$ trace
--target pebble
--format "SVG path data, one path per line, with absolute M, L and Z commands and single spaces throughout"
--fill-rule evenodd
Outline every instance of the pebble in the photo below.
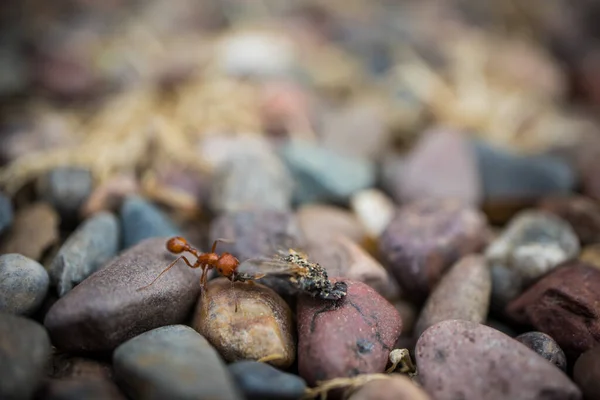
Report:
M 81 399 L 92 400 L 104 400 L 108 399 L 115 400 L 126 400 L 126 398 L 115 383 L 109 380 L 103 379 L 62 379 L 58 380 L 51 380 L 44 385 L 42 395 L 44 400 L 77 400 Z
M 6 237 L 2 242 L 0 246 L 0 254 L 17 253 L 37 261 L 40 261 L 44 253 L 48 249 L 59 240 L 59 217 L 52 207 L 46 203 L 39 202 L 23 207 L 16 212 L 12 226 L 6 233 Z
M 413 383 L 410 378 L 400 374 L 394 374 L 388 379 L 378 379 L 368 382 L 362 386 L 347 399 L 349 400 L 431 400 L 430 396 L 422 389 Z
M 368 189 L 355 193 L 350 200 L 350 207 L 364 228 L 367 233 L 372 239 L 376 239 L 381 235 L 392 220 L 396 212 L 396 208 L 392 200 L 384 193 L 377 189 Z
M 297 314 L 298 336 L 298 373 L 311 387 L 318 381 L 344 377 L 353 377 L 360 374 L 379 373 L 384 372 L 391 351 L 402 331 L 402 320 L 394 306 L 382 297 L 373 289 L 364 283 L 344 279 L 348 287 L 348 294 L 340 303 L 320 301 L 303 295 L 298 299 Z
M 47 294 L 50 280 L 48 274 L 42 265 L 37 262 L 22 255 L 13 253 L 11 254 L 5 254 L 0 256 L 0 311 L 2 312 L 20 315 L 31 315 L 40 308 Z
M 600 270 L 578 261 L 570 261 L 563 264 L 550 273 L 543 277 L 507 306 L 506 311 L 507 315 L 519 323 L 528 324 L 538 330 L 551 336 L 563 350 L 569 359 L 573 358 L 600 343 L 600 311 L 597 306 L 600 302 Z
M 257 360 L 264 357 L 278 355 L 277 359 L 268 362 L 279 368 L 287 368 L 295 361 L 296 350 L 292 311 L 284 300 L 272 290 L 259 283 L 251 284 L 237 283 L 232 287 L 230 281 L 222 277 L 208 281 L 206 295 L 202 295 L 198 303 L 192 326 L 212 344 L 226 361 Z M 239 310 L 235 311 L 235 300 L 237 296 Z
M 531 155 L 523 156 L 510 153 L 481 141 L 473 141 L 472 145 L 475 153 L 482 183 L 485 200 L 492 202 L 511 200 L 522 201 L 528 199 L 539 199 L 546 196 L 570 193 L 576 185 L 576 175 L 574 170 L 560 158 L 548 155 Z
M 591 245 L 584 248 L 581 252 L 579 256 L 579 260 L 600 269 L 600 244 L 594 244 L 596 245 Z
M 244 394 L 247 400 L 299 400 L 303 397 L 306 387 L 306 382 L 298 376 L 290 373 L 286 373 L 266 363 L 253 361 L 239 361 L 228 365 L 228 369 L 236 384 Z
M 113 364 L 117 380 L 130 398 L 139 399 L 171 399 L 175 400 L 194 399 L 237 400 L 243 399 L 225 365 L 217 352 L 206 339 L 191 328 L 183 325 L 171 325 L 157 328 L 141 334 L 120 345 L 113 353 Z
M 83 218 L 87 218 L 100 211 L 106 211 L 118 213 L 125 198 L 129 196 L 133 196 L 138 194 L 140 190 L 138 183 L 133 175 L 122 174 L 124 175 L 118 175 L 95 187 L 81 209 L 81 214 Z
M 4 233 L 12 224 L 14 219 L 12 202 L 8 197 L 0 193 L 0 234 Z
M 492 276 L 492 303 L 495 309 L 503 309 L 508 302 L 517 296 L 536 279 L 551 270 L 564 261 L 577 256 L 580 249 L 578 238 L 569 224 L 555 215 L 542 211 L 535 211 L 531 210 L 522 212 L 515 216 L 503 232 L 486 250 L 486 257 L 491 268 Z
M 111 380 L 113 377 L 112 367 L 110 363 L 89 358 L 62 353 L 54 353 L 49 361 L 47 375 L 50 378 L 59 380 L 64 379 L 98 379 Z
M 0 399 L 30 399 L 41 383 L 45 370 L 45 365 L 51 353 L 51 344 L 48 336 L 43 326 L 32 320 L 19 316 L 4 313 L 0 313 L 0 377 Z
M 90 276 L 53 304 L 45 317 L 44 324 L 48 330 L 55 346 L 64 351 L 110 351 L 125 341 L 141 333 L 157 327 L 183 322 L 192 310 L 200 289 L 198 282 L 198 275 L 181 261 L 158 279 L 154 284 L 142 290 L 138 290 L 152 282 L 175 258 L 165 248 L 166 238 L 150 238 L 139 243 L 121 254 L 107 265 Z
M 403 166 L 394 180 L 397 186 L 395 190 L 400 195 L 399 202 L 410 202 L 429 199 L 455 199 L 469 205 L 475 206 L 479 204 L 483 196 L 483 190 L 479 174 L 476 156 L 466 136 L 461 132 L 442 127 L 436 127 L 425 131 L 404 160 Z
M 249 153 L 241 153 L 237 158 L 230 158 L 220 166 L 213 175 L 210 196 L 210 208 L 217 213 L 233 212 L 256 209 L 266 209 L 280 211 L 286 211 L 291 209 L 293 191 L 294 187 L 290 174 L 280 159 L 273 153 L 255 152 L 255 154 Z
M 292 174 L 295 184 L 294 199 L 299 204 L 320 202 L 331 202 L 348 203 L 351 196 L 355 193 L 374 186 L 376 178 L 376 170 L 373 163 L 364 159 L 346 156 L 309 142 L 292 141 L 281 147 L 281 156 Z
M 274 153 L 274 145 L 263 135 L 247 135 L 237 136 L 215 135 L 209 135 L 200 142 L 197 150 L 202 160 L 204 160 L 212 170 L 217 170 L 236 159 L 251 156 L 270 158 Z
M 152 203 L 141 197 L 137 196 L 130 196 L 123 203 L 120 212 L 122 232 L 123 247 L 126 249 L 131 247 L 148 238 L 159 237 L 171 237 L 181 234 L 180 230 L 175 226 L 174 222 L 170 220 L 168 216 Z
M 600 205 L 588 197 L 573 195 L 571 196 L 559 196 L 547 198 L 541 201 L 539 205 L 540 209 L 554 214 L 561 218 L 570 224 L 574 230 L 580 242 L 584 246 L 600 242 Z
M 573 368 L 573 380 L 579 387 L 583 393 L 585 400 L 594 400 L 600 398 L 600 346 L 597 346 L 584 352 L 576 361 Z
M 444 320 L 457 319 L 480 323 L 484 323 L 488 315 L 491 290 L 491 276 L 484 257 L 479 255 L 468 255 L 456 263 L 444 276 L 428 298 L 416 324 L 414 334 L 417 338 L 429 327 Z
M 307 204 L 298 208 L 296 212 L 297 221 L 306 238 L 310 239 L 311 242 L 325 242 L 339 234 L 343 235 L 353 240 L 358 243 L 362 243 L 366 237 L 367 233 L 365 229 L 356 215 L 346 209 L 332 205 L 316 203 L 318 204 Z
M 527 332 L 515 337 L 515 339 L 530 348 L 565 372 L 566 372 L 567 362 L 565 354 L 553 338 L 546 334 L 541 332 Z
M 546 399 L 567 400 L 581 400 L 581 392 L 573 382 L 559 369 L 520 343 L 492 328 L 471 321 L 447 320 L 432 326 L 421 335 L 416 347 L 416 361 L 419 370 L 418 381 L 431 397 L 437 400 L 479 400 L 483 399 L 540 400 Z
M 121 232 L 118 218 L 112 213 L 101 211 L 83 222 L 67 239 L 54 258 L 48 270 L 53 284 L 56 288 L 59 296 L 63 296 L 115 256 L 120 248 L 120 238 Z
M 66 166 L 56 168 L 40 178 L 37 183 L 37 191 L 41 199 L 52 205 L 58 212 L 63 220 L 76 220 L 84 203 L 90 195 L 93 189 L 93 180 L 90 170 L 78 167 Z
M 400 284 L 408 299 L 417 303 L 423 302 L 433 288 L 439 281 L 448 268 L 465 255 L 478 252 L 488 243 L 489 229 L 485 216 L 477 210 L 452 200 L 429 200 L 409 204 L 399 209 L 396 215 L 379 239 L 379 250 L 383 258 Z

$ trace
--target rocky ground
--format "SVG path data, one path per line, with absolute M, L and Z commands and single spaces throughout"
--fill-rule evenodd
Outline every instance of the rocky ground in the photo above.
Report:
M 0 399 L 315 399 L 326 394 L 328 399 L 495 400 L 587 400 L 600 398 L 600 173 L 600 133 L 594 112 L 600 102 L 594 29 L 588 17 L 599 12 L 593 2 L 584 1 L 576 8 L 559 1 L 531 2 L 521 8 L 502 7 L 512 2 L 424 1 L 376 2 L 264 1 L 261 6 L 231 1 L 81 2 L 62 0 L 50 9 L 34 0 L 22 16 L 11 5 L 0 12 L 5 28 L 0 47 L 1 160 L 0 171 Z M 254 283 L 231 282 L 213 270 L 205 291 L 200 288 L 200 273 L 181 261 L 149 286 L 176 257 L 165 245 L 172 236 L 180 236 L 205 253 L 218 238 L 217 253 L 229 252 L 243 262 L 295 248 L 326 269 L 330 282 L 345 282 L 348 294 L 340 301 L 323 300 L 292 291 L 285 281 L 268 276 Z

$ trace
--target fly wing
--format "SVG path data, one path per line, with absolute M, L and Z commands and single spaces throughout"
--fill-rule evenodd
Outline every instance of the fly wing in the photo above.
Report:
M 298 267 L 291 263 L 285 261 L 281 258 L 277 257 L 265 258 L 253 258 L 243 261 L 238 267 L 237 271 L 241 274 L 245 274 L 248 276 L 253 276 L 260 275 L 264 276 L 269 275 L 293 275 Z

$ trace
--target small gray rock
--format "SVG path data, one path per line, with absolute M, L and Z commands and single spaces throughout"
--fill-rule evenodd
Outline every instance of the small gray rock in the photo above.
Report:
M 176 258 L 165 249 L 166 238 L 149 238 L 124 252 L 104 267 L 90 276 L 54 303 L 46 315 L 44 322 L 56 347 L 68 351 L 110 351 L 125 341 L 146 331 L 165 325 L 181 323 L 190 315 L 200 290 L 198 275 L 181 261 L 150 286 L 143 288 L 151 283 Z
M 46 296 L 49 286 L 49 276 L 43 266 L 36 261 L 24 256 L 20 254 L 5 254 L 0 256 L 0 311 L 20 315 L 30 315 L 40 308 Z
M 302 398 L 305 392 L 306 386 L 306 382 L 300 377 L 296 375 L 284 372 L 266 363 L 246 360 L 233 363 L 228 366 L 229 371 L 238 386 L 244 394 L 247 400 L 297 400 Z
M 111 259 L 118 252 L 120 245 L 120 230 L 119 221 L 116 216 L 108 212 L 99 212 L 82 223 L 69 237 L 62 246 L 53 260 L 49 268 L 52 284 L 56 286 L 58 295 L 62 297 L 75 286 L 85 279 Z
M 30 399 L 41 383 L 45 369 L 45 365 L 51 353 L 51 344 L 46 331 L 40 324 L 27 318 L 4 313 L 0 313 L 0 398 L 4 400 L 13 400 Z
M 123 248 L 127 249 L 137 244 L 145 239 L 155 237 L 169 237 L 182 234 L 176 225 L 163 212 L 150 202 L 138 196 L 129 196 L 123 203 L 120 212 L 122 228 Z
M 505 230 L 486 250 L 486 256 L 492 272 L 492 306 L 498 310 L 503 309 L 507 304 L 538 278 L 551 270 L 563 262 L 577 256 L 580 250 L 579 239 L 570 224 L 549 212 L 528 210 L 517 214 L 508 225 Z
M 515 339 L 530 348 L 562 370 L 566 372 L 567 362 L 565 354 L 553 338 L 546 334 L 541 332 L 528 332 L 515 337 Z
M 281 148 L 281 156 L 292 173 L 296 184 L 294 196 L 297 203 L 320 202 L 337 202 L 348 203 L 351 196 L 358 191 L 374 186 L 376 178 L 376 169 L 373 163 L 365 159 L 345 156 L 325 148 L 309 143 L 305 143 L 298 141 L 292 141 Z
M 239 400 L 243 399 L 223 361 L 215 350 L 204 337 L 188 326 L 180 325 L 173 325 L 158 328 L 144 333 L 120 345 L 113 353 L 113 363 L 117 379 L 127 394 L 133 398 L 143 400 L 149 399 Z
M 59 213 L 63 219 L 72 220 L 77 220 L 80 209 L 91 193 L 93 189 L 93 181 L 91 173 L 88 169 L 77 167 L 66 166 L 56 168 L 48 173 L 39 180 L 37 186 L 37 190 L 41 198 L 52 205 Z
M 13 211 L 13 207 L 10 199 L 4 195 L 0 193 L 0 235 L 4 232 L 10 227 L 12 223 L 14 218 Z

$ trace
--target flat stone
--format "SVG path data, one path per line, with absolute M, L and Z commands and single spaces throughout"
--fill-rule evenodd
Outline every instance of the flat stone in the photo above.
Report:
M 298 373 L 311 387 L 318 381 L 344 377 L 353 377 L 360 374 L 383 373 L 387 364 L 389 355 L 402 330 L 402 322 L 399 314 L 393 306 L 369 286 L 363 283 L 344 279 L 348 287 L 346 297 L 338 302 L 328 302 L 304 296 L 299 297 L 297 309 L 298 339 Z
M 447 320 L 432 326 L 421 335 L 416 347 L 416 362 L 419 370 L 418 381 L 431 397 L 437 400 L 452 400 L 456 399 L 473 400 L 489 399 L 536 400 L 552 399 L 561 400 L 579 400 L 583 397 L 578 387 L 559 369 L 519 342 L 492 328 L 471 321 Z
M 507 306 L 506 314 L 517 322 L 531 325 L 537 330 L 550 335 L 564 351 L 568 358 L 574 358 L 583 352 L 598 345 L 600 341 L 600 311 L 597 306 L 600 302 L 600 270 L 578 261 L 571 261 L 563 264 L 542 278 Z
M 2 313 L 0 315 L 0 376 L 0 399 L 30 399 L 42 382 L 46 362 L 51 353 L 51 345 L 46 330 L 38 323 L 25 317 Z
M 40 308 L 47 294 L 50 282 L 48 274 L 42 265 L 35 261 L 19 254 L 5 254 L 0 256 L 0 312 L 4 312 L 21 315 L 31 315 Z
M 238 282 L 232 286 L 228 279 L 221 277 L 208 282 L 206 293 L 200 297 L 192 326 L 212 344 L 226 361 L 255 360 L 270 356 L 277 356 L 277 358 L 269 362 L 276 367 L 287 368 L 295 361 L 296 349 L 292 313 L 285 301 L 272 290 L 261 284 L 247 284 Z M 235 312 L 235 301 L 237 297 L 239 309 Z
M 182 323 L 191 312 L 200 290 L 198 275 L 181 261 L 149 287 L 141 289 L 151 283 L 176 258 L 165 249 L 166 238 L 150 238 L 139 243 L 121 254 L 107 265 L 90 276 L 54 303 L 46 315 L 44 322 L 56 347 L 66 351 L 110 351 L 125 341 L 146 331 L 165 325 Z
M 515 339 L 530 348 L 565 372 L 566 372 L 567 362 L 565 354 L 551 336 L 541 332 L 527 332 L 515 337 Z
M 579 387 L 583 393 L 585 400 L 592 400 L 600 398 L 600 346 L 597 346 L 584 352 L 577 360 L 573 368 L 573 380 Z
M 12 202 L 8 197 L 0 193 L 0 234 L 4 233 L 12 224 L 14 219 Z
M 150 202 L 143 198 L 138 196 L 129 196 L 123 203 L 120 212 L 122 232 L 123 248 L 129 248 L 148 238 L 159 237 L 170 237 L 182 234 L 176 225 L 170 219 L 167 215 Z
M 422 389 L 413 383 L 410 378 L 400 374 L 392 374 L 389 379 L 379 379 L 368 382 L 362 386 L 350 396 L 348 400 L 431 400 L 430 396 Z
M 379 239 L 379 249 L 383 258 L 411 302 L 422 303 L 433 288 L 437 284 L 448 268 L 465 255 L 478 252 L 486 246 L 489 238 L 489 229 L 485 216 L 477 210 L 452 200 L 429 200 L 409 204 L 400 208 L 394 218 Z
M 572 195 L 570 196 L 557 196 L 544 199 L 539 203 L 538 207 L 542 210 L 552 213 L 556 215 L 570 224 L 575 232 L 580 242 L 583 246 L 600 242 L 600 205 L 589 197 Z
M 491 290 L 491 276 L 487 265 L 483 256 L 477 255 L 468 255 L 456 263 L 444 276 L 428 298 L 416 324 L 414 335 L 418 338 L 426 329 L 435 324 L 444 320 L 457 319 L 480 323 L 484 323 L 488 315 Z
M 238 400 L 243 399 L 225 365 L 219 355 L 206 339 L 191 328 L 183 325 L 170 325 L 151 330 L 129 340 L 119 346 L 113 353 L 113 363 L 117 380 L 130 397 L 138 399 L 172 399 L 176 400 L 191 399 Z
M 298 400 L 302 399 L 305 393 L 306 385 L 305 381 L 298 376 L 293 374 L 284 372 L 266 363 L 253 361 L 239 361 L 228 365 L 228 369 L 237 385 L 243 393 L 247 400 Z
M 120 248 L 121 240 L 121 232 L 118 218 L 113 213 L 99 212 L 82 223 L 66 240 L 54 258 L 48 270 L 53 284 L 56 288 L 59 296 L 63 296 L 115 256 Z

